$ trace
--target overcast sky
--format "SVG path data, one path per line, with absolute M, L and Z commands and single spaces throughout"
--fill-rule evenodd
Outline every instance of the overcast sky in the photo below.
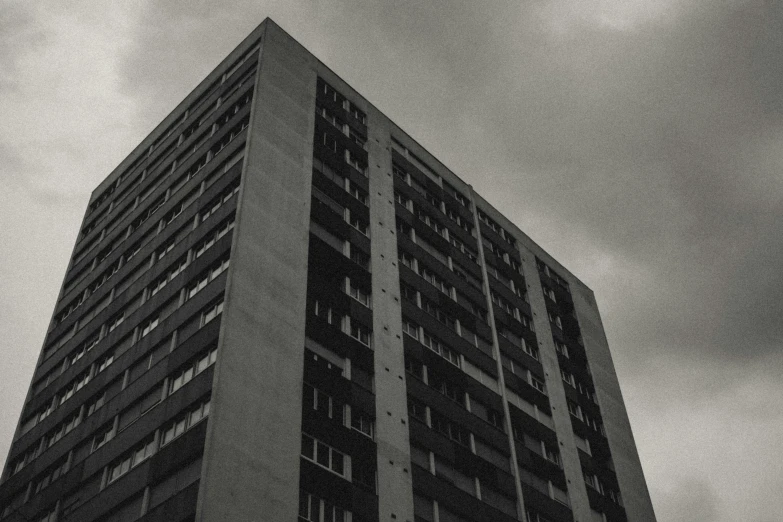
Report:
M 90 192 L 197 83 L 264 18 L 269 16 L 478 191 L 596 292 L 658 520 L 664 522 L 774 522 L 783 510 L 783 350 L 783 211 L 783 7 L 774 1 L 673 0 L 359 1 L 103 2 L 0 0 L 0 361 L 0 463 L 5 458 Z

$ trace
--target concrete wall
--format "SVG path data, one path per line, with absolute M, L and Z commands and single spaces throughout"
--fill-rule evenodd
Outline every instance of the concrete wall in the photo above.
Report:
M 368 114 L 368 137 L 370 184 L 370 224 L 372 244 L 371 256 L 373 304 L 373 334 L 376 404 L 376 430 L 379 507 L 379 520 L 414 521 L 412 481 L 403 342 L 401 336 L 401 312 L 394 197 L 391 162 L 390 122 L 372 107 L 362 107 Z
M 264 34 L 235 232 L 222 328 L 215 373 L 212 403 L 198 503 L 197 520 L 206 522 L 295 520 L 297 515 L 301 426 L 301 405 L 313 133 L 315 84 L 315 59 L 268 19 L 260 28 Z
M 575 308 L 596 390 L 597 397 L 619 484 L 624 506 L 630 522 L 655 522 L 656 519 L 636 447 L 633 435 L 604 330 L 592 291 L 577 281 L 570 281 Z

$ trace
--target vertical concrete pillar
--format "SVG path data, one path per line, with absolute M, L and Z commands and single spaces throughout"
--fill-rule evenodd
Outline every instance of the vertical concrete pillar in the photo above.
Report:
M 368 113 L 369 193 L 370 210 L 373 324 L 373 335 L 376 405 L 376 431 L 378 478 L 379 520 L 414 521 L 407 400 L 402 333 L 396 227 L 389 122 L 373 107 L 361 107 Z
M 316 60 L 269 19 L 259 29 L 263 37 L 241 185 L 213 387 L 212 408 L 209 420 L 196 519 L 205 522 L 277 520 L 295 520 L 298 512 L 302 385 L 313 134 Z
M 570 282 L 576 313 L 596 390 L 596 394 L 603 420 L 605 433 L 609 442 L 624 505 L 629 521 L 636 522 L 655 522 L 655 516 L 630 424 L 609 348 L 594 296 L 592 291 L 577 281 Z

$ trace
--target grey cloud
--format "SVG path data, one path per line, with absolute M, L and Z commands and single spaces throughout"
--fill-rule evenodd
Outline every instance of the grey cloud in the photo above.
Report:
M 720 499 L 706 480 L 692 477 L 687 477 L 677 482 L 671 490 L 661 495 L 667 497 L 666 508 L 658 510 L 657 515 L 659 520 L 669 522 L 717 522 L 722 520 L 719 514 Z
M 475 178 L 474 185 L 485 194 L 499 193 L 498 187 L 518 184 L 518 207 L 570 223 L 611 254 L 641 264 L 658 276 L 656 286 L 647 289 L 656 309 L 640 305 L 649 319 L 641 328 L 674 349 L 684 344 L 729 360 L 767 354 L 783 332 L 775 320 L 783 294 L 783 282 L 773 269 L 783 260 L 775 239 L 780 233 L 781 157 L 776 148 L 781 132 L 781 88 L 783 76 L 779 62 L 783 17 L 781 9 L 761 2 L 682 7 L 676 18 L 662 17 L 627 32 L 579 21 L 567 34 L 554 33 L 541 15 L 540 3 L 494 11 L 466 7 L 458 22 L 448 23 L 448 7 L 420 7 L 396 18 L 391 7 L 379 27 L 402 61 L 408 53 L 421 52 L 432 77 L 453 79 L 445 103 L 413 97 L 410 104 L 429 114 L 442 109 L 438 121 L 428 127 L 459 128 L 458 118 L 471 120 L 483 132 L 472 148 L 452 147 L 443 159 L 460 174 L 460 165 L 475 164 L 469 156 L 481 155 L 481 168 L 500 175 Z M 669 310 L 661 310 L 660 296 L 667 296 Z M 569 251 L 565 256 L 578 257 L 579 251 Z M 685 325 L 677 317 L 690 317 Z
M 6 2 L 0 12 L 0 92 L 17 89 L 16 73 L 20 63 L 25 56 L 40 48 L 47 41 L 44 33 L 35 23 L 35 17 L 30 7 L 22 2 Z

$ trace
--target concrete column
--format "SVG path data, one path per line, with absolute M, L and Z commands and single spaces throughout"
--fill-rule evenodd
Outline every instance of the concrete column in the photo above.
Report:
M 368 115 L 369 197 L 370 211 L 372 282 L 373 334 L 376 404 L 376 428 L 379 511 L 379 520 L 397 520 L 403 522 L 413 522 L 414 517 L 406 384 L 402 330 L 397 243 L 391 154 L 390 127 L 387 119 L 371 106 L 360 106 Z
M 583 339 L 607 438 L 609 443 L 622 498 L 630 522 L 655 522 L 656 519 L 636 447 L 627 413 L 604 330 L 592 291 L 577 281 L 569 281 L 576 313 Z
M 298 514 L 302 384 L 313 135 L 316 85 L 316 60 L 269 19 L 247 38 L 263 37 L 243 170 L 218 350 L 196 520 L 206 522 L 273 520 L 295 520 Z

